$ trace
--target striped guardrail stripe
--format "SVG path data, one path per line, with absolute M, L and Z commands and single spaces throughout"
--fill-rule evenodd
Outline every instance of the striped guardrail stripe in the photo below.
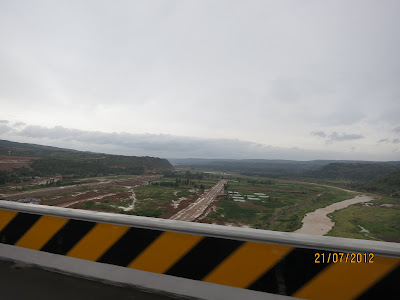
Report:
M 398 263 L 398 259 L 385 257 L 375 257 L 373 264 L 343 264 L 331 265 L 312 279 L 307 285 L 303 287 L 293 294 L 296 297 L 308 299 L 315 299 L 323 293 L 326 295 L 324 299 L 351 299 L 362 293 L 366 287 L 374 285 L 377 281 L 395 268 Z
M 375 256 L 373 264 L 329 263 L 315 263 L 315 252 L 328 256 L 334 252 L 326 250 L 319 250 L 276 244 L 174 232 L 89 221 L 0 209 L 0 242 L 6 244 L 82 259 L 190 279 L 265 292 L 310 299 L 370 299 L 376 297 L 390 299 L 397 288 L 400 271 L 400 258 Z
M 67 223 L 68 219 L 58 217 L 50 216 L 41 216 L 38 220 L 18 241 L 15 245 L 21 247 L 27 248 L 35 250 L 40 250 L 50 239 L 52 237 Z
M 271 268 L 293 249 L 293 247 L 278 245 L 266 244 L 250 242 L 246 242 L 240 248 L 227 258 L 203 279 L 204 281 L 214 283 L 244 288 L 248 287 L 260 277 L 262 276 L 265 271 Z M 240 276 L 236 273 L 240 269 Z
M 171 232 L 165 232 L 143 252 L 136 257 L 127 267 L 131 268 L 148 271 L 156 273 L 164 273 L 177 263 L 177 261 L 204 238 L 202 236 Z
M 97 261 L 105 252 L 121 238 L 130 228 L 126 226 L 115 225 L 111 224 L 97 223 L 90 232 L 75 245 L 66 255 L 72 257 L 93 261 Z

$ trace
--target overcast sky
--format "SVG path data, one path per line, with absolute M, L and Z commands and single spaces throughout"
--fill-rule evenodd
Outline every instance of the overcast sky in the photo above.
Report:
M 400 160 L 400 1 L 347 1 L 284 1 L 218 1 L 152 1 L 15 1 L 1 0 L 0 5 L 0 121 L 0 139 L 51 145 L 86 150 L 129 155 L 143 155 L 167 157 L 246 158 Z

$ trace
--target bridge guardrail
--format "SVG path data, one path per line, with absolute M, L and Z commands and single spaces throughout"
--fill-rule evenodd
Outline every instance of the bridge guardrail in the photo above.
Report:
M 205 282 L 262 292 L 308 299 L 347 299 L 394 298 L 398 292 L 397 282 L 400 277 L 400 244 L 392 243 L 316 236 L 185 222 L 151 218 L 103 213 L 4 201 L 0 201 L 0 243 L 21 247 L 34 250 L 106 264 Z

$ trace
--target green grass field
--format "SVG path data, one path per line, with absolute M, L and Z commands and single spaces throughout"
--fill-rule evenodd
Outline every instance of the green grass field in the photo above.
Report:
M 125 211 L 121 207 L 127 207 L 132 204 L 133 199 L 122 199 L 117 201 L 113 200 L 112 202 L 106 201 L 101 201 L 101 204 L 96 201 L 86 201 L 75 205 L 75 208 L 104 211 L 117 213 L 153 217 L 159 217 L 171 211 L 173 211 L 172 202 L 184 197 L 195 196 L 202 191 L 199 188 L 201 183 L 206 189 L 211 187 L 219 180 L 204 179 L 202 180 L 192 180 L 193 183 L 198 185 L 197 191 L 192 185 L 166 186 L 151 184 L 133 188 L 136 198 L 135 207 L 133 210 Z M 96 187 L 103 192 L 108 193 L 130 192 L 131 188 L 121 187 Z M 155 181 L 159 183 L 162 182 L 166 182 L 175 183 L 175 178 L 170 178 L 166 177 Z M 121 179 L 129 177 L 121 175 Z
M 131 214 L 153 217 L 159 217 L 164 213 L 171 209 L 172 200 L 177 200 L 182 197 L 186 197 L 197 194 L 193 190 L 193 186 L 183 185 L 177 186 L 172 186 L 147 185 L 135 188 L 135 193 L 138 200 L 135 206 L 135 210 L 128 213 Z M 203 184 L 207 188 L 212 187 L 218 180 L 193 180 L 197 185 Z M 162 178 L 162 181 L 175 182 L 175 178 L 167 178 Z
M 395 241 L 400 242 L 400 209 L 398 208 L 376 206 L 364 206 L 359 204 L 350 206 L 348 208 L 337 211 L 331 214 L 335 225 L 332 230 L 327 234 L 330 236 L 335 236 L 360 239 L 385 240 L 388 241 Z M 359 225 L 369 231 L 369 233 L 362 233 Z
M 246 176 L 237 181 L 229 182 L 227 191 L 236 192 L 243 196 L 250 195 L 257 196 L 253 193 L 263 193 L 270 197 L 251 200 L 246 198 L 246 202 L 236 202 L 230 197 L 214 202 L 217 207 L 217 211 L 208 215 L 202 222 L 222 224 L 234 224 L 238 226 L 246 225 L 255 228 L 289 232 L 294 231 L 302 226 L 302 220 L 305 214 L 341 201 L 352 198 L 358 193 L 351 193 L 326 186 L 291 180 L 273 179 Z M 400 242 L 400 199 L 376 196 L 369 207 L 359 204 L 337 211 L 330 215 L 336 225 L 327 235 L 341 237 Z M 151 184 L 134 188 L 137 199 L 134 211 L 125 211 L 120 207 L 127 207 L 132 203 L 132 199 L 126 199 L 110 203 L 106 202 L 98 203 L 91 201 L 81 203 L 82 208 L 151 217 L 168 217 L 177 211 L 171 206 L 172 202 L 184 197 L 186 198 L 201 193 L 199 189 L 195 193 L 193 185 L 167 186 L 155 185 Z M 212 187 L 219 180 L 207 179 L 200 180 L 192 179 L 193 183 L 199 186 L 201 184 L 208 188 Z M 130 189 L 122 188 L 104 188 L 108 192 L 126 192 Z M 156 181 L 175 183 L 175 178 L 166 177 Z M 369 233 L 361 232 L 361 227 L 365 228 Z M 390 207 L 380 206 L 383 204 L 393 205 Z
M 383 198 L 373 200 L 372 203 L 378 203 L 391 204 L 395 204 L 400 205 L 400 198 L 393 198 L 385 196 L 386 197 L 381 197 Z
M 312 212 L 319 208 L 322 208 L 334 203 L 353 198 L 355 196 L 350 193 L 335 189 L 329 188 L 325 188 L 325 192 L 311 203 L 303 207 L 299 207 L 292 212 L 285 214 L 279 217 L 275 222 L 270 225 L 267 229 L 271 230 L 280 231 L 291 232 L 301 228 L 302 224 L 302 220 L 307 213 Z
M 236 202 L 230 199 L 220 201 L 220 205 L 215 213 L 209 215 L 206 221 L 213 223 L 238 223 L 244 225 L 249 225 L 252 227 L 280 231 L 293 231 L 301 227 L 301 221 L 305 214 L 321 207 L 324 207 L 335 202 L 345 200 L 353 197 L 352 194 L 339 190 L 327 187 L 287 180 L 279 180 L 275 179 L 269 180 L 246 176 L 238 182 L 229 182 L 228 191 L 237 192 L 242 196 L 257 193 L 265 193 L 270 198 L 257 200 L 246 200 L 246 202 Z

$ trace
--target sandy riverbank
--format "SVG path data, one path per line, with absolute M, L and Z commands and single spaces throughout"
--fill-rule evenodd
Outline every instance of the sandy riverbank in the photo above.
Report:
M 335 223 L 326 215 L 338 210 L 343 209 L 349 206 L 357 203 L 368 202 L 374 199 L 373 197 L 364 195 L 360 195 L 362 196 L 357 196 L 351 199 L 346 200 L 332 204 L 324 208 L 320 208 L 313 212 L 306 214 L 302 221 L 303 225 L 300 229 L 293 232 L 298 233 L 316 235 L 324 235 L 328 233 L 333 227 Z

